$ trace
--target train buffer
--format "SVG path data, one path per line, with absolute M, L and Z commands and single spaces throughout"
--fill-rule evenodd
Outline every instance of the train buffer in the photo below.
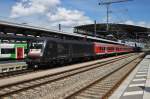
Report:
M 124 81 L 118 88 L 110 97 L 110 99 L 150 99 L 150 55 L 147 55 L 133 71 Z

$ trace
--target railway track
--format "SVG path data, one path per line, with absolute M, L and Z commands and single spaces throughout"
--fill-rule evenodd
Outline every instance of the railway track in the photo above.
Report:
M 136 59 L 123 67 L 120 68 L 114 71 L 100 79 L 96 80 L 83 88 L 66 97 L 66 99 L 107 99 L 111 94 L 120 84 L 129 74 L 136 66 L 141 60 L 143 58 L 138 58 Z
M 6 72 L 0 73 L 0 79 L 9 78 L 17 76 L 23 75 L 34 72 L 34 70 L 32 69 L 26 69 L 22 70 L 18 70 L 16 71 Z
M 52 98 L 56 99 L 63 98 L 76 98 L 76 94 L 77 96 L 81 91 L 82 90 L 94 84 L 99 80 L 101 80 L 110 75 L 116 71 L 120 70 L 122 68 L 126 65 L 140 56 L 141 56 L 141 54 L 139 55 L 133 54 L 131 55 L 127 55 L 123 57 L 115 59 L 110 60 L 105 62 L 98 63 L 83 67 L 77 68 L 70 70 L 68 70 L 51 75 L 49 75 L 42 77 L 32 79 L 25 81 L 18 82 L 3 86 L 0 86 L 0 97 L 6 99 L 4 98 L 20 99 L 20 98 L 24 99 L 29 98 L 33 99 L 44 98 L 50 99 Z M 131 70 L 132 69 L 127 68 L 127 69 Z
M 21 70 L 20 69 L 15 71 L 9 71 L 9 72 L 8 71 L 7 72 L 2 72 L 2 73 L 0 73 L 0 79 L 4 79 L 4 78 L 11 78 L 11 77 L 20 76 L 20 75 L 25 75 L 29 73 L 34 73 L 34 72 L 38 72 L 43 70 L 36 70 L 36 71 L 34 69 L 27 69 L 27 68 L 25 68 Z M 128 55 L 128 54 L 127 55 L 123 55 L 122 57 L 129 56 L 130 54 Z M 118 58 L 115 58 L 114 60 Z M 10 66 L 7 66 L 10 67 Z M 106 62 L 104 61 L 104 62 Z M 94 64 L 93 65 L 94 65 Z M 6 66 L 5 66 L 6 67 Z M 12 68 L 12 67 L 11 67 Z M 7 69 L 8 69 L 8 68 Z M 10 69 L 10 68 L 9 69 Z

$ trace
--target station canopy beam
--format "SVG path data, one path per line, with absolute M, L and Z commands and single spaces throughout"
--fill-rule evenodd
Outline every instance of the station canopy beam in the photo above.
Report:
M 100 42 L 116 44 L 120 44 L 122 43 L 118 43 L 118 42 L 105 39 L 89 36 L 88 36 L 81 34 L 73 33 L 69 32 L 65 32 L 53 30 L 41 27 L 37 27 L 31 26 L 24 24 L 11 23 L 9 22 L 4 21 L 0 21 L 0 39 L 7 39 L 11 40 L 9 39 L 24 40 L 29 40 L 33 38 L 42 37 L 49 37 L 65 39 L 70 40 L 76 40 L 85 41 L 85 36 L 86 38 L 86 40 L 90 41 L 94 42 L 92 41 Z

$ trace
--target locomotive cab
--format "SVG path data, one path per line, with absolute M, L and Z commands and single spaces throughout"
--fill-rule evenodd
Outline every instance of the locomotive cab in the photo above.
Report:
M 33 58 L 38 58 L 42 56 L 43 54 L 44 41 L 33 41 L 35 42 L 31 42 L 29 45 L 29 50 L 28 57 Z
M 36 41 L 31 41 L 29 44 L 29 50 L 28 54 L 27 61 L 26 61 L 28 65 L 34 67 L 32 66 L 37 67 L 38 67 L 38 65 L 40 62 L 44 52 L 45 42 L 44 40 L 38 40 Z

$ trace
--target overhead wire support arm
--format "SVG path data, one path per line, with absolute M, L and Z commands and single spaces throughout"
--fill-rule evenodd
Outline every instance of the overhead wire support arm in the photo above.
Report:
M 106 2 L 100 2 L 99 5 L 108 5 L 114 3 L 120 3 L 130 1 L 134 1 L 132 0 L 113 0 L 115 1 L 109 0 L 104 1 Z
M 107 25 L 106 30 L 108 33 L 109 29 L 109 11 L 110 13 L 109 9 L 111 4 L 116 3 L 120 3 L 130 1 L 134 1 L 132 0 L 108 0 L 106 1 L 107 0 L 100 2 L 99 5 L 106 5 L 107 9 Z

